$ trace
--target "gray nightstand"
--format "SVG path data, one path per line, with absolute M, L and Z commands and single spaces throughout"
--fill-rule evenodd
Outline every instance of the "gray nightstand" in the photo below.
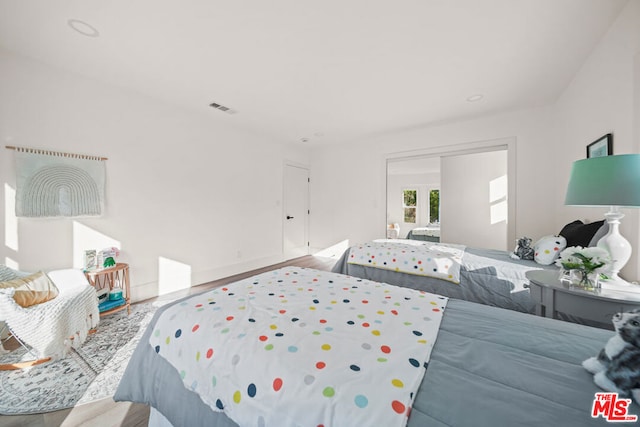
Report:
M 606 289 L 584 290 L 559 280 L 559 271 L 553 270 L 536 270 L 527 272 L 526 276 L 529 281 L 530 294 L 536 306 L 536 315 L 559 319 L 558 313 L 562 313 L 594 322 L 608 328 L 613 329 L 611 321 L 613 314 L 623 311 L 627 311 L 640 308 L 640 286 L 636 286 L 637 292 L 630 292 Z

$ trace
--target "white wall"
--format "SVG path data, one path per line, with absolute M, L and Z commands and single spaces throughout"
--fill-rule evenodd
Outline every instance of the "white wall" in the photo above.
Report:
M 558 101 L 554 113 L 554 154 L 551 158 L 555 160 L 556 183 L 553 201 L 556 213 L 555 224 L 561 225 L 576 219 L 600 220 L 608 208 L 588 208 L 564 206 L 565 191 L 572 162 L 586 157 L 585 146 L 608 132 L 613 132 L 614 154 L 640 153 L 640 64 L 637 59 L 640 52 L 640 1 L 630 1 L 614 24 L 600 42 Z M 638 267 L 640 260 L 640 240 L 638 234 L 638 211 L 624 208 L 625 217 L 622 222 L 621 232 L 630 242 L 635 253 L 621 275 L 628 280 L 639 280 Z
M 551 108 L 539 108 L 509 112 L 464 121 L 439 124 L 382 135 L 374 135 L 366 140 L 345 146 L 335 145 L 312 148 L 312 203 L 316 207 L 311 219 L 311 242 L 316 247 L 325 247 L 347 239 L 353 243 L 384 237 L 386 218 L 384 199 L 385 160 L 391 153 L 410 152 L 441 147 L 444 151 L 475 142 L 507 139 L 516 141 L 515 180 L 517 199 L 512 201 L 515 205 L 515 230 L 517 236 L 540 237 L 559 232 L 554 223 L 554 212 L 550 207 L 549 197 L 554 191 L 554 176 L 548 174 L 546 165 L 551 163 L 549 154 L 553 149 Z
M 442 187 L 441 196 L 441 238 L 443 242 L 462 244 L 468 246 L 503 250 L 507 250 L 508 187 L 507 174 L 507 150 L 442 157 L 441 162 Z
M 508 112 L 451 123 L 427 125 L 421 128 L 407 129 L 383 135 L 373 135 L 365 141 L 346 147 L 318 147 L 312 150 L 312 173 L 315 178 L 313 197 L 318 205 L 326 207 L 319 216 L 312 217 L 312 241 L 318 247 L 347 239 L 354 242 L 383 237 L 385 214 L 379 203 L 385 192 L 380 189 L 381 161 L 388 153 L 416 150 L 440 146 L 449 147 L 471 142 L 512 137 L 517 140 L 516 185 L 516 235 L 537 238 L 559 232 L 563 225 L 575 219 L 590 221 L 602 219 L 606 209 L 590 209 L 564 206 L 564 197 L 572 161 L 585 157 L 585 146 L 605 133 L 614 132 L 614 152 L 619 154 L 640 152 L 640 20 L 640 1 L 630 1 L 569 86 L 554 105 L 528 110 Z M 621 230 L 634 247 L 634 254 L 622 274 L 628 280 L 638 280 L 640 260 L 640 227 L 637 210 L 628 209 Z
M 429 125 L 376 135 L 345 145 L 312 146 L 310 155 L 299 147 L 287 147 L 235 126 L 242 116 L 226 116 L 216 111 L 182 110 L 143 96 L 104 85 L 0 50 L 0 136 L 4 145 L 17 145 L 107 156 L 107 214 L 101 218 L 79 221 L 14 219 L 9 209 L 15 178 L 11 151 L 0 149 L 0 181 L 4 209 L 0 209 L 0 262 L 7 260 L 26 270 L 66 267 L 74 263 L 74 241 L 120 242 L 124 261 L 131 263 L 135 297 L 152 296 L 162 281 L 159 271 L 187 272 L 194 284 L 280 260 L 282 252 L 282 172 L 284 159 L 311 164 L 311 204 L 310 245 L 322 249 L 347 239 L 354 242 L 384 237 L 386 220 L 385 159 L 392 153 L 506 138 L 516 139 L 516 235 L 536 238 L 557 232 L 564 223 L 576 218 L 598 220 L 605 211 L 564 207 L 563 200 L 571 162 L 584 156 L 584 146 L 606 132 L 613 131 L 615 153 L 639 152 L 640 104 L 640 1 L 631 1 L 555 105 Z M 636 250 L 626 278 L 638 278 L 640 231 L 637 212 L 629 211 L 622 228 Z
M 118 242 L 122 250 L 121 260 L 130 264 L 134 300 L 154 296 L 160 287 L 167 290 L 197 284 L 282 260 L 282 217 L 283 169 L 285 160 L 309 164 L 306 149 L 282 145 L 240 128 L 242 113 L 231 116 L 203 106 L 203 112 L 180 109 L 132 92 L 109 86 L 0 50 L 0 137 L 3 144 L 107 156 L 106 215 L 93 219 L 15 219 L 11 207 L 15 178 L 13 151 L 0 148 L 0 184 L 4 205 L 0 212 L 0 262 L 8 262 L 28 271 L 80 266 L 81 251 Z

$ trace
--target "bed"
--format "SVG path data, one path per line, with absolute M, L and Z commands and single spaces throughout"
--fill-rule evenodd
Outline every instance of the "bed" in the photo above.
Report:
M 179 341 L 198 328 L 183 329 L 179 326 L 193 315 L 206 316 L 210 324 L 219 323 L 217 332 L 193 343 L 216 347 L 216 351 L 198 354 L 201 360 L 217 354 L 222 337 L 238 336 L 224 346 L 231 348 L 240 341 L 243 328 L 224 334 L 225 322 L 237 322 L 236 303 L 226 301 L 230 293 L 238 300 L 244 299 L 252 313 L 243 318 L 247 325 L 260 324 L 251 320 L 259 313 L 273 319 L 275 327 L 262 332 L 275 340 L 281 324 L 304 319 L 313 330 L 327 324 L 320 322 L 314 327 L 312 313 L 332 322 L 329 312 L 356 317 L 364 305 L 375 313 L 385 311 L 383 325 L 374 324 L 383 334 L 375 338 L 366 328 L 355 325 L 360 332 L 345 337 L 359 346 L 363 333 L 368 336 L 381 366 L 391 362 L 394 355 L 405 361 L 401 368 L 414 368 L 422 373 L 412 388 L 401 389 L 412 404 L 398 412 L 401 423 L 410 426 L 493 426 L 497 425 L 542 426 L 550 425 L 579 426 L 607 425 L 602 417 L 594 418 L 590 416 L 595 393 L 600 391 L 579 363 L 598 352 L 613 332 L 468 302 L 328 272 L 287 267 L 227 285 L 223 288 L 184 298 L 159 309 L 132 356 L 115 395 L 114 400 L 146 403 L 152 407 L 150 423 L 179 426 L 237 426 L 230 416 L 238 416 L 234 406 L 254 399 L 265 417 L 302 414 L 303 419 L 291 420 L 290 425 L 334 426 L 381 425 L 378 418 L 355 422 L 363 402 L 340 388 L 358 384 L 355 364 L 366 366 L 365 360 L 348 351 L 334 352 L 335 359 L 327 359 L 327 366 L 348 366 L 352 369 L 336 370 L 339 380 L 333 383 L 335 389 L 323 402 L 310 404 L 303 388 L 295 392 L 299 400 L 293 405 L 281 407 L 279 401 L 259 400 L 261 388 L 242 387 L 218 406 L 214 396 L 203 397 L 201 383 L 211 389 L 211 376 L 218 379 L 213 388 L 225 382 L 239 381 L 244 371 L 235 356 L 227 360 L 228 367 L 207 370 L 207 380 L 199 382 L 190 377 L 190 371 L 177 369 L 175 359 L 165 353 L 165 341 Z M 404 347 L 378 348 L 376 338 L 384 337 L 387 321 L 397 335 L 411 335 L 428 323 L 439 323 L 435 338 L 415 335 L 416 341 L 425 341 L 426 361 L 405 359 Z M 273 358 L 265 348 L 257 350 L 260 368 L 267 372 L 275 365 L 289 373 L 302 368 L 288 361 L 286 354 Z M 359 385 L 371 389 L 370 402 L 378 397 L 378 389 L 397 384 L 398 373 L 375 371 L 365 373 L 374 383 Z M 272 285 L 273 303 L 265 305 L 251 302 L 257 285 L 260 295 Z M 395 310 L 419 316 L 411 325 L 392 325 Z M 308 294 L 305 298 L 322 299 L 319 306 L 312 302 L 297 303 L 293 293 Z M 244 344 L 228 354 L 252 354 L 251 345 Z M 183 333 L 158 333 L 168 323 Z M 379 406 L 388 411 L 400 409 L 394 400 Z M 259 419 L 251 425 L 287 425 Z M 188 357 L 195 349 L 188 346 L 176 353 Z M 322 378 L 315 370 L 323 369 L 312 357 L 317 384 Z M 336 416 L 348 406 L 354 416 Z M 638 415 L 640 408 L 633 403 L 629 412 Z M 283 298 L 286 302 L 286 314 L 281 314 Z M 369 293 L 365 300 L 354 291 Z M 375 323 L 376 314 L 364 319 Z M 427 310 L 428 316 L 418 310 Z
M 440 241 L 440 225 L 429 225 L 425 227 L 416 227 L 409 231 L 406 238 L 408 239 L 417 240 L 436 242 Z
M 373 265 L 367 262 L 355 263 L 349 258 L 359 246 L 353 246 L 345 251 L 331 271 L 365 279 L 418 289 L 449 297 L 533 314 L 535 305 L 529 294 L 528 281 L 525 276 L 526 271 L 541 269 L 557 269 L 556 265 L 541 265 L 532 260 L 511 259 L 509 252 L 490 249 L 471 248 L 466 247 L 457 261 L 460 265 L 459 279 L 456 284 L 442 278 L 415 274 L 410 272 L 398 271 L 380 263 Z M 449 246 L 445 243 L 437 244 L 412 240 L 392 239 L 379 239 L 369 244 L 365 249 L 390 249 L 407 248 L 407 252 L 424 246 L 439 248 Z M 460 245 L 449 245 L 456 248 Z

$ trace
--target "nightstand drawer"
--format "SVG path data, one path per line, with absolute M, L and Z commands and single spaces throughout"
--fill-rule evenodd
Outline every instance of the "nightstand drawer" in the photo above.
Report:
M 535 313 L 538 315 L 558 319 L 576 319 L 574 321 L 602 328 L 613 329 L 612 316 L 616 313 L 640 308 L 640 293 L 635 287 L 628 290 L 600 289 L 585 289 L 560 281 L 557 271 L 549 270 L 532 270 L 525 274 L 529 282 L 530 294 L 535 307 Z M 557 313 L 562 313 L 561 317 Z
M 601 323 L 608 325 L 611 324 L 612 316 L 616 313 L 630 309 L 637 308 L 637 305 L 628 305 L 621 302 L 616 302 L 586 297 L 581 297 L 567 293 L 555 292 L 555 302 L 554 307 L 556 311 Z

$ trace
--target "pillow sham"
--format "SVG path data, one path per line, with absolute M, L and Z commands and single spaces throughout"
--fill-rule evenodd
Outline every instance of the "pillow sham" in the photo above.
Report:
M 576 246 L 589 247 L 592 239 L 596 233 L 604 224 L 604 220 L 593 222 L 585 225 L 581 220 L 576 220 L 564 226 L 558 235 L 565 237 L 567 242 L 567 247 Z
M 58 296 L 59 290 L 48 277 L 44 272 L 38 272 L 25 277 L 21 277 L 8 281 L 0 282 L 0 289 L 14 289 L 13 297 L 17 304 L 25 308 L 51 300 Z
M 607 234 L 609 230 L 609 226 L 607 222 L 604 222 L 604 223 L 593 236 L 589 244 L 589 247 L 593 247 L 597 246 L 599 240 Z
M 563 236 L 557 235 L 559 236 L 545 236 L 538 240 L 534 245 L 534 260 L 541 265 L 551 265 L 558 258 L 561 251 L 567 247 L 567 241 Z

